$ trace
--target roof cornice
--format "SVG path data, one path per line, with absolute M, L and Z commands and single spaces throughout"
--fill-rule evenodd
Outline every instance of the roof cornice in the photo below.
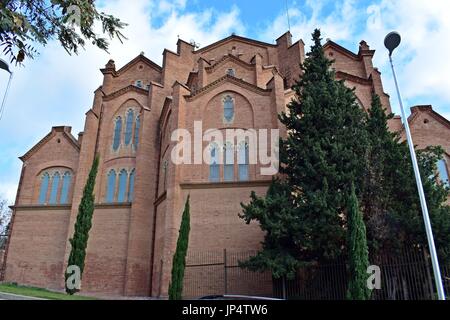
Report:
M 232 76 L 227 74 L 213 82 L 202 88 L 196 91 L 196 93 L 186 97 L 187 100 L 193 100 L 198 97 L 208 92 L 217 87 L 224 82 L 230 82 L 246 89 L 254 92 L 259 94 L 268 95 L 271 93 L 272 89 L 263 89 L 255 85 L 249 83 L 241 79 Z
M 224 44 L 227 42 L 234 40 L 244 43 L 266 48 L 269 47 L 275 47 L 278 45 L 263 42 L 261 41 L 256 40 L 235 35 L 232 35 L 228 37 L 213 43 L 196 51 L 193 52 L 195 53 L 199 53 L 207 51 L 216 47 Z
M 126 93 L 130 92 L 134 92 L 138 94 L 148 96 L 149 91 L 145 89 L 137 87 L 133 85 L 128 85 L 130 86 L 125 87 L 114 92 L 103 97 L 103 101 L 110 101 Z
M 231 54 L 226 54 L 228 55 L 225 55 L 220 59 L 213 65 L 206 67 L 205 70 L 209 73 L 213 72 L 215 69 L 224 63 L 228 61 L 233 61 L 242 66 L 252 71 L 255 67 L 255 65 L 246 62 Z

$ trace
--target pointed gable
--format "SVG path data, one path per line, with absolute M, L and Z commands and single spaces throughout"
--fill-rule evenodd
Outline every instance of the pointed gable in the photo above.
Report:
M 60 140 L 56 140 L 58 144 L 63 143 L 69 144 L 78 154 L 80 150 L 80 144 L 76 139 L 71 133 L 71 127 L 65 126 L 59 126 L 57 127 L 53 127 L 50 133 L 48 134 L 35 145 L 27 152 L 22 156 L 18 158 L 25 162 L 38 152 L 51 141 L 55 138 Z

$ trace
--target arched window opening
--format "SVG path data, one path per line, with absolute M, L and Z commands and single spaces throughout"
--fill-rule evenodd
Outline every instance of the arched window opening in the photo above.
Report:
M 128 176 L 127 170 L 123 169 L 120 171 L 119 178 L 119 182 L 118 193 L 117 202 L 121 203 L 125 202 L 126 191 Z
M 224 120 L 227 122 L 232 122 L 234 118 L 234 101 L 232 97 L 228 95 L 229 96 L 226 96 L 223 102 L 224 112 Z
M 234 179 L 234 145 L 230 143 L 226 143 L 224 153 L 224 181 L 233 181 Z
M 110 170 L 108 174 L 107 185 L 106 202 L 109 203 L 113 203 L 114 201 L 115 190 L 116 180 L 116 173 L 114 169 Z
M 50 195 L 49 204 L 56 204 L 57 202 L 57 198 L 58 190 L 60 179 L 60 175 L 57 171 L 53 176 Z
M 217 145 L 213 144 L 211 146 L 211 156 L 210 169 L 209 180 L 212 182 L 218 182 L 220 178 L 219 177 L 219 151 Z
M 113 140 L 113 150 L 115 151 L 119 148 L 121 140 L 122 125 L 122 121 L 121 117 L 117 117 L 115 123 L 114 135 Z
M 134 143 L 133 143 L 135 148 L 137 149 L 139 141 L 139 137 L 140 123 L 140 118 L 139 114 L 136 118 L 135 130 L 134 137 Z
M 63 182 L 61 191 L 60 202 L 62 204 L 67 204 L 68 202 L 68 196 L 72 177 L 70 172 L 66 172 L 63 177 Z
M 124 138 L 125 145 L 129 145 L 130 144 L 132 139 L 134 114 L 133 110 L 128 110 L 126 119 L 125 136 L 125 140 Z
M 238 158 L 238 162 L 239 180 L 242 181 L 247 181 L 249 178 L 249 147 L 248 143 L 242 143 L 239 148 Z
M 128 203 L 129 202 L 133 202 L 134 196 L 134 192 L 135 174 L 135 169 L 133 169 L 130 175 L 129 182 Z
M 48 173 L 44 173 L 41 179 L 40 189 L 39 198 L 39 204 L 45 204 L 46 200 L 47 193 L 49 184 L 50 177 Z

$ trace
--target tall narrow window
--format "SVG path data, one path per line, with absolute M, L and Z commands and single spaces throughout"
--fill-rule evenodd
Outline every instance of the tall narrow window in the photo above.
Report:
M 232 97 L 230 96 L 226 96 L 224 99 L 223 103 L 224 111 L 224 120 L 227 122 L 232 122 L 234 118 L 234 102 Z
M 53 176 L 50 195 L 49 204 L 56 204 L 57 202 L 58 186 L 59 188 L 60 175 L 57 171 Z
M 44 173 L 41 179 L 40 191 L 39 196 L 39 204 L 45 204 L 46 200 L 47 193 L 49 184 L 50 177 L 48 173 Z
M 219 180 L 219 155 L 219 151 L 217 145 L 213 144 L 211 146 L 211 156 L 210 169 L 209 180 L 212 182 L 218 182 Z
M 62 204 L 67 204 L 68 202 L 68 195 L 71 182 L 71 174 L 70 172 L 66 172 L 63 177 L 63 182 L 61 191 L 60 202 Z
M 114 135 L 113 140 L 113 149 L 116 150 L 119 148 L 121 140 L 122 125 L 122 121 L 121 117 L 117 117 L 115 123 Z
M 122 204 L 125 200 L 126 190 L 128 174 L 126 170 L 124 169 L 123 168 L 120 172 L 119 177 L 119 184 L 117 201 Z
M 247 181 L 249 178 L 249 147 L 247 143 L 242 143 L 239 147 L 238 160 L 239 181 Z
M 446 163 L 444 159 L 442 159 L 438 161 L 438 165 L 439 177 L 441 181 L 445 186 L 449 186 L 449 178 Z
M 134 192 L 135 174 L 135 170 L 134 168 L 130 174 L 129 183 L 128 200 L 128 202 L 133 202 L 134 196 Z
M 129 145 L 130 144 L 132 139 L 134 114 L 133 110 L 128 110 L 126 120 L 125 133 L 125 137 L 124 142 L 125 140 L 125 145 Z
M 137 149 L 139 141 L 139 137 L 140 123 L 140 118 L 139 114 L 136 118 L 136 121 L 134 133 L 134 147 Z
M 163 190 L 166 190 L 167 176 L 168 165 L 168 161 L 166 161 L 168 160 L 164 161 L 163 168 Z
M 224 158 L 224 181 L 233 181 L 234 179 L 234 147 L 231 143 L 227 143 L 225 147 Z
M 115 189 L 116 183 L 116 174 L 115 170 L 110 170 L 108 174 L 107 186 L 106 201 L 107 203 L 111 203 L 114 202 Z

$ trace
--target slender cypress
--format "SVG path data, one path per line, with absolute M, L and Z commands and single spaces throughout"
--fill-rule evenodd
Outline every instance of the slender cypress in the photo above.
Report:
M 73 237 L 69 241 L 71 245 L 71 250 L 68 262 L 68 266 L 79 266 L 81 278 L 83 273 L 85 264 L 86 250 L 90 231 L 92 224 L 92 220 L 94 209 L 94 189 L 99 163 L 99 158 L 97 155 L 94 160 L 85 186 L 82 199 L 79 206 L 78 213 L 75 225 L 75 229 Z M 77 289 L 71 289 L 67 287 L 67 280 L 70 275 L 66 271 L 65 275 L 66 285 L 66 292 L 71 295 L 72 295 L 78 291 Z
M 169 300 L 182 300 L 183 282 L 186 263 L 186 256 L 188 248 L 189 235 L 190 229 L 190 203 L 189 205 L 190 196 L 188 196 L 185 206 L 180 227 L 176 250 L 173 259 L 172 273 L 172 277 L 171 282 L 169 286 Z
M 367 277 L 368 279 L 367 269 L 369 265 L 367 240 L 366 235 L 366 229 L 361 211 L 360 212 L 359 203 L 356 195 L 354 183 L 352 184 L 348 207 L 348 243 L 347 245 L 349 253 L 349 283 L 347 295 L 347 298 L 353 300 L 370 300 L 371 292 L 367 285 Z

